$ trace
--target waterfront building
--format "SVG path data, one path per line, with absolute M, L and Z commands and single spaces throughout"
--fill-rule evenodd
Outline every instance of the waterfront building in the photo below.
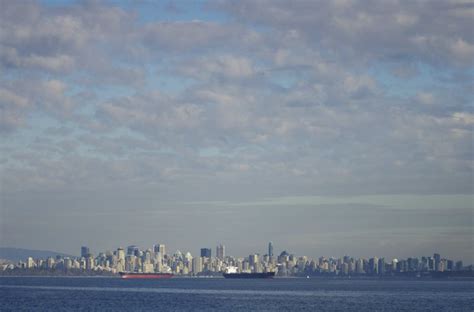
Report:
M 53 257 L 49 257 L 46 262 L 46 265 L 48 269 L 53 269 L 54 267 L 55 261 Z
M 364 270 L 364 263 L 363 259 L 358 259 L 356 262 L 356 270 L 355 268 L 356 273 L 361 274 L 365 273 Z
M 436 253 L 435 252 L 433 256 L 434 260 L 434 269 L 435 271 L 439 271 L 440 267 L 440 265 L 441 259 L 440 254 Z
M 32 257 L 28 257 L 26 263 L 26 267 L 27 269 L 31 269 L 35 267 L 36 267 L 35 263 Z
M 94 262 L 94 257 L 89 253 L 88 257 L 86 259 L 86 270 L 91 270 L 95 267 Z
M 69 257 L 65 257 L 67 258 L 64 258 L 64 265 L 65 269 L 71 269 L 73 267 L 73 263 L 72 259 L 69 258 Z
M 369 259 L 369 264 L 367 273 L 372 274 L 378 274 L 378 258 L 376 257 Z
M 380 258 L 378 261 L 378 266 L 377 270 L 378 274 L 385 274 L 385 262 L 384 258 Z
M 153 273 L 154 271 L 154 266 L 151 262 L 147 261 L 144 261 L 142 264 L 142 272 L 145 273 Z
M 201 273 L 203 270 L 203 265 L 202 258 L 200 257 L 196 257 L 192 259 L 192 272 L 195 274 Z
M 396 271 L 397 269 L 397 267 L 398 259 L 394 258 L 392 261 L 391 269 L 392 271 Z
M 344 275 L 348 275 L 349 273 L 349 264 L 345 262 L 344 262 L 340 265 L 342 266 L 341 271 Z

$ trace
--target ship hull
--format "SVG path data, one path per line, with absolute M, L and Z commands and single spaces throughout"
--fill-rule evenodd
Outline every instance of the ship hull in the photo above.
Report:
M 225 273 L 223 274 L 224 278 L 235 279 L 269 279 L 274 277 L 275 276 L 275 272 L 266 272 L 264 273 Z
M 120 272 L 120 277 L 123 279 L 168 279 L 173 277 L 174 275 L 170 273 L 132 273 Z

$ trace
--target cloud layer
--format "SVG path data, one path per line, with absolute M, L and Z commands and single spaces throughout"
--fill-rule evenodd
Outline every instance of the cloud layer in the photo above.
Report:
M 31 1 L 2 1 L 0 13 L 0 129 L 2 140 L 0 158 L 3 230 L 25 212 L 46 209 L 48 197 L 60 195 L 72 199 L 81 194 L 98 197 L 86 202 L 97 211 L 113 211 L 118 202 L 111 199 L 104 208 L 99 195 L 129 194 L 138 213 L 148 205 L 145 198 L 153 198 L 157 210 L 162 210 L 167 200 L 178 211 L 180 201 L 247 200 L 287 196 L 394 194 L 471 194 L 473 183 L 473 82 L 474 39 L 472 29 L 474 3 L 459 1 L 330 1 L 211 1 L 198 8 L 171 10 L 166 6 L 144 3 L 133 4 L 86 1 L 53 6 Z M 26 201 L 19 206 L 16 197 L 43 198 L 34 210 Z M 3 245 L 13 241 L 26 244 L 5 230 Z M 464 217 L 472 216 L 472 207 L 464 207 Z M 148 5 L 151 13 L 146 16 L 142 6 Z M 427 229 L 425 235 L 428 240 L 434 229 Z M 314 235 L 310 228 L 301 237 Z M 284 213 L 276 208 L 275 218 Z

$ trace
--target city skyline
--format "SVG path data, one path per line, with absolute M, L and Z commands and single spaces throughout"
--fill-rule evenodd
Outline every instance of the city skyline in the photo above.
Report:
M 420 256 L 438 252 L 473 264 L 474 169 L 473 124 L 474 39 L 472 29 L 473 4 L 461 1 L 356 1 L 222 0 L 174 1 L 0 0 L 0 225 L 0 246 L 52 250 L 76 254 L 78 246 L 86 245 L 92 250 L 106 250 L 121 241 L 124 245 L 151 246 L 160 240 L 173 250 L 209 246 L 216 257 L 215 247 L 222 243 L 229 247 L 220 254 L 244 254 L 261 250 L 268 241 L 314 258 L 320 255 L 382 255 L 388 258 Z
M 133 254 L 133 252 L 129 252 L 130 248 L 133 248 L 137 251 L 144 252 L 152 249 L 155 253 L 160 252 L 161 255 L 172 255 L 178 252 L 198 255 L 202 258 L 215 258 L 223 260 L 227 257 L 238 258 L 247 257 L 247 255 L 240 254 L 240 255 L 229 253 L 231 254 L 226 254 L 227 246 L 221 242 L 214 248 L 202 246 L 193 248 L 193 250 L 182 249 L 169 250 L 169 253 L 164 252 L 166 244 L 160 244 L 150 247 L 133 245 L 125 246 L 117 246 L 115 248 L 104 250 L 99 250 L 95 252 L 91 252 L 90 248 L 86 246 L 81 246 L 81 257 L 84 257 L 82 252 L 84 248 L 87 250 L 87 254 L 97 255 L 98 253 L 111 252 L 118 249 L 122 249 L 127 251 L 127 254 Z M 275 255 L 279 255 L 283 253 L 294 254 L 298 257 L 303 256 L 308 258 L 308 254 L 301 254 L 299 255 L 293 252 L 288 248 L 280 248 L 275 251 L 273 242 L 271 240 L 266 246 L 266 250 L 263 246 L 260 250 L 248 252 L 249 255 L 254 255 L 274 257 Z M 391 260 L 397 259 L 397 257 L 390 258 L 379 254 L 373 254 L 357 257 L 355 258 L 368 259 L 373 257 Z M 353 257 L 353 255 L 346 254 L 341 255 L 320 255 L 314 258 L 326 257 L 331 258 Z M 419 258 L 424 257 L 427 255 L 414 255 L 406 258 Z M 454 258 L 455 260 L 462 261 L 462 260 L 452 256 L 449 258 Z M 223 254 L 218 252 L 220 248 L 223 248 Z M 159 249 L 155 248 L 155 246 L 163 246 Z M 466 263 L 466 265 L 473 265 L 474 263 Z M 440 254 L 435 251 L 433 254 Z
M 166 273 L 170 277 L 174 275 L 187 276 L 218 276 L 224 273 L 271 273 L 279 277 L 292 276 L 308 277 L 313 276 L 365 277 L 392 278 L 437 278 L 453 276 L 464 277 L 472 276 L 473 264 L 465 264 L 459 260 L 454 260 L 436 253 L 431 256 L 387 259 L 383 257 L 363 257 L 359 258 L 346 255 L 339 257 L 325 257 L 313 258 L 302 255 L 296 255 L 285 250 L 275 256 L 273 252 L 273 242 L 269 242 L 267 254 L 254 253 L 244 256 L 225 255 L 225 245 L 219 244 L 216 248 L 216 255 L 212 257 L 210 248 L 200 248 L 200 255 L 193 256 L 189 251 L 166 252 L 166 245 L 161 243 L 153 245 L 151 248 L 141 249 L 134 244 L 125 248 L 119 247 L 112 251 L 101 251 L 94 255 L 86 245 L 80 248 L 81 257 L 60 256 L 43 258 L 29 256 L 17 263 L 5 262 L 0 263 L 0 274 L 8 274 L 101 275 L 116 275 L 126 272 L 147 273 Z
M 219 242 L 215 248 L 203 246 L 189 249 L 182 248 L 174 249 L 163 243 L 155 244 L 150 246 L 130 245 L 118 245 L 112 248 L 101 250 L 92 250 L 87 246 L 80 246 L 80 253 L 70 253 L 68 257 L 79 258 L 83 258 L 89 255 L 96 256 L 100 254 L 114 253 L 119 249 L 124 251 L 126 255 L 133 254 L 142 254 L 147 251 L 151 251 L 156 254 L 159 253 L 162 255 L 173 255 L 177 253 L 190 254 L 198 256 L 202 258 L 214 258 L 222 260 L 228 257 L 237 258 L 247 257 L 246 254 L 253 255 L 275 257 L 283 253 L 287 253 L 292 255 L 308 257 L 311 259 L 322 258 L 336 259 L 346 257 L 354 257 L 360 259 L 368 259 L 373 257 L 394 260 L 401 257 L 391 257 L 381 254 L 376 253 L 368 255 L 354 255 L 346 253 L 336 255 L 320 254 L 315 256 L 304 253 L 300 254 L 293 252 L 291 248 L 280 248 L 275 250 L 272 240 L 266 245 L 266 249 L 262 247 L 261 250 L 255 250 L 240 254 L 226 252 L 227 245 Z M 417 255 L 413 254 L 405 258 L 422 258 L 427 255 Z M 464 259 L 456 257 L 455 255 L 448 256 L 457 261 L 463 261 Z M 224 252 L 223 256 L 219 256 L 219 248 L 223 248 Z M 53 255 L 54 251 L 47 250 L 42 251 Z M 66 254 L 56 250 L 58 255 L 66 255 Z M 474 263 L 468 262 L 465 265 L 473 265 Z M 27 253 L 27 249 L 24 249 L 23 253 Z M 433 254 L 439 254 L 436 250 Z M 32 250 L 38 252 L 42 252 L 39 250 Z M 35 258 L 42 259 L 40 256 Z

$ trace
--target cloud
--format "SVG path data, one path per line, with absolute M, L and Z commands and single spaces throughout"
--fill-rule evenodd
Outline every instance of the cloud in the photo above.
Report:
M 183 52 L 197 50 L 210 50 L 212 46 L 219 45 L 223 41 L 229 41 L 229 28 L 212 22 L 198 21 L 184 21 L 182 22 L 168 22 L 150 23 L 144 26 L 144 44 L 160 50 L 175 50 Z
M 190 11 L 169 16 L 152 13 L 147 17 L 119 3 L 79 2 L 70 5 L 50 6 L 28 1 L 4 2 L 0 18 L 0 68 L 4 74 L 0 79 L 0 128 L 2 136 L 0 167 L 2 196 L 11 198 L 20 194 L 28 202 L 30 194 L 42 194 L 47 198 L 87 198 L 89 208 L 99 213 L 125 205 L 116 196 L 132 199 L 137 210 L 155 205 L 164 210 L 164 201 L 216 199 L 226 201 L 281 196 L 392 194 L 470 194 L 472 190 L 472 79 L 473 39 L 471 30 L 473 7 L 469 3 L 412 1 L 408 2 L 215 1 L 204 6 L 205 15 Z M 20 214 L 29 210 L 27 203 L 17 208 Z M 106 208 L 99 194 L 110 197 Z M 283 216 L 292 206 L 288 205 L 277 213 Z M 308 227 L 301 236 L 309 237 L 313 234 Z M 176 204 L 175 214 L 186 213 Z
M 350 57 L 364 61 L 372 59 L 391 59 L 429 62 L 434 65 L 442 65 L 451 64 L 461 66 L 472 65 L 473 55 L 471 48 L 473 41 L 472 32 L 469 31 L 474 8 L 471 3 L 410 1 L 410 3 L 394 1 L 390 2 L 330 2 L 324 3 L 305 1 L 289 4 L 285 1 L 219 1 L 213 6 L 234 16 L 242 22 L 274 28 L 282 32 L 286 29 L 299 34 L 307 43 L 316 47 L 321 47 L 343 57 Z
M 226 78 L 248 78 L 256 74 L 256 70 L 250 59 L 243 57 L 228 55 L 211 55 L 211 56 L 197 60 L 193 60 L 188 64 L 184 64 L 179 70 L 181 74 L 196 79 L 201 78 L 206 74 L 210 79 L 219 77 Z
M 430 93 L 423 92 L 419 92 L 416 97 L 418 101 L 422 104 L 426 105 L 430 105 L 434 104 L 435 100 L 434 95 Z

